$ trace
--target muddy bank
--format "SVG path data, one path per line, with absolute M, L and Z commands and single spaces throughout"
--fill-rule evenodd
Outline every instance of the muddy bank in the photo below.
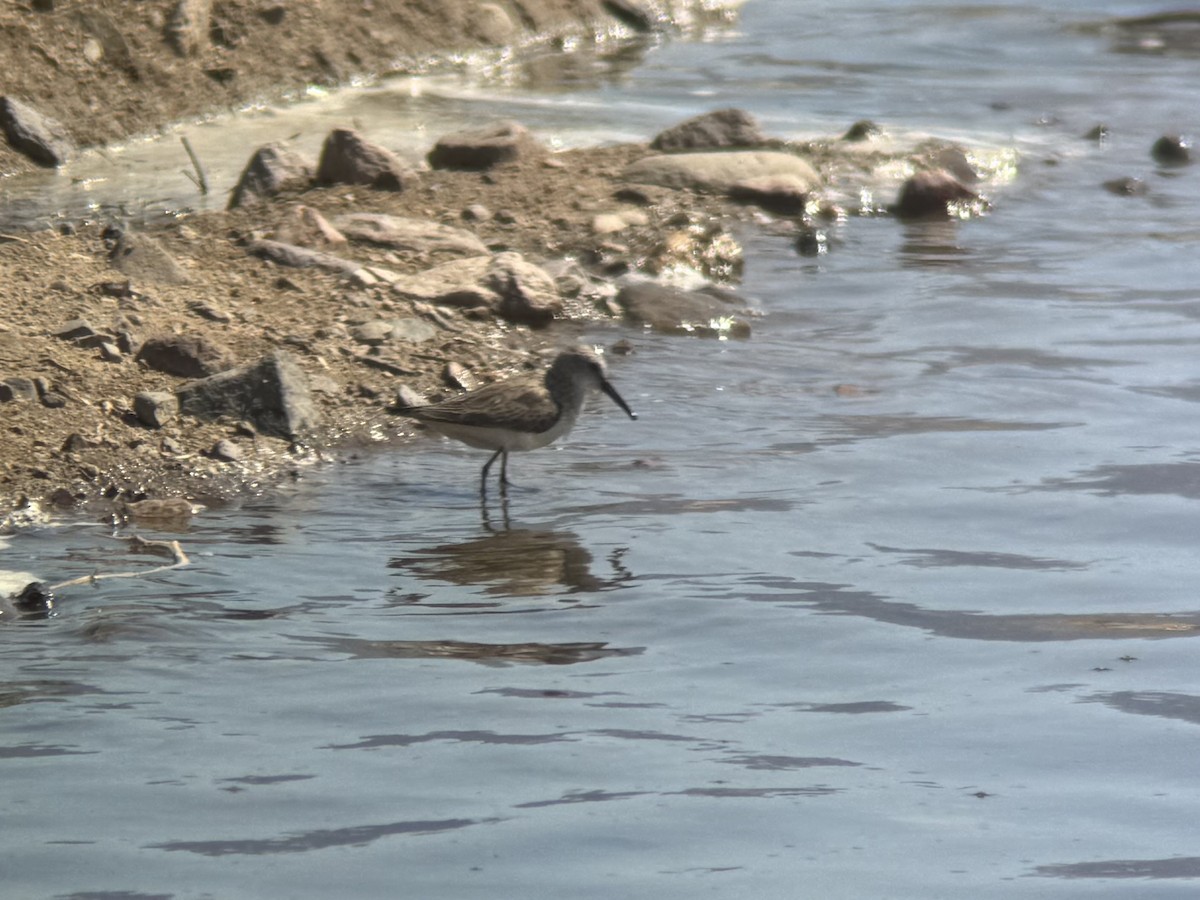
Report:
M 169 123 L 302 93 L 308 86 L 333 86 L 395 72 L 420 72 L 455 53 L 538 44 L 552 46 L 566 39 L 588 41 L 641 28 L 671 30 L 676 22 L 689 20 L 699 5 L 669 0 L 444 0 L 329 0 L 295 5 L 268 0 L 100 0 L 31 0 L 4 6 L 0 18 L 0 94 L 31 108 L 61 129 L 67 154 L 74 148 L 102 146 L 131 136 L 150 134 Z M 37 163 L 0 139 L 0 175 L 26 170 Z M 730 13 L 720 9 L 704 15 L 720 18 Z
M 433 145 L 426 166 L 411 169 L 357 131 L 332 132 L 321 160 L 294 159 L 285 147 L 275 148 L 236 206 L 224 213 L 185 217 L 147 234 L 108 221 L 0 237 L 0 523 L 49 512 L 132 515 L 143 501 L 221 502 L 301 475 L 304 468 L 411 434 L 411 426 L 384 414 L 399 392 L 431 400 L 543 364 L 544 355 L 571 341 L 587 323 L 603 320 L 630 325 L 612 340 L 650 326 L 687 335 L 746 338 L 754 326 L 744 301 L 731 291 L 679 291 L 665 285 L 680 276 L 702 276 L 713 285 L 735 285 L 740 273 L 739 227 L 769 228 L 804 254 L 825 253 L 829 234 L 845 225 L 847 211 L 829 198 L 862 194 L 858 187 L 883 172 L 925 171 L 909 187 L 921 193 L 921 212 L 943 217 L 980 211 L 970 163 L 961 149 L 934 142 L 906 148 L 864 141 L 856 132 L 795 146 L 764 135 L 747 115 L 726 110 L 636 144 L 553 153 L 514 125 Z M 605 10 L 582 2 L 545 5 L 565 22 L 588 21 Z M 269 69 L 263 83 L 292 83 Z M 884 214 L 882 205 L 850 211 Z M 346 5 L 325 2 L 319 15 Z

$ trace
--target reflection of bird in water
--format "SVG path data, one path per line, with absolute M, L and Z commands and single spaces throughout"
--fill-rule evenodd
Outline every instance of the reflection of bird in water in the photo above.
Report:
M 468 541 L 422 549 L 411 555 L 390 561 L 389 567 L 406 569 L 424 577 L 454 584 L 483 587 L 489 595 L 527 597 L 547 594 L 563 588 L 572 593 L 604 590 L 628 579 L 629 575 L 614 563 L 615 577 L 607 579 L 597 577 L 591 570 L 593 557 L 573 533 L 528 529 L 512 529 L 493 533 Z
M 416 419 L 442 434 L 473 447 L 495 451 L 482 468 L 480 490 L 485 494 L 488 471 L 497 458 L 501 459 L 500 485 L 502 494 L 508 484 L 506 469 L 508 453 L 544 447 L 566 434 L 573 428 L 588 392 L 594 389 L 602 391 L 633 419 L 637 417 L 609 382 L 603 360 L 597 352 L 585 347 L 576 347 L 559 353 L 545 374 L 519 376 L 427 406 L 393 406 L 387 411 Z

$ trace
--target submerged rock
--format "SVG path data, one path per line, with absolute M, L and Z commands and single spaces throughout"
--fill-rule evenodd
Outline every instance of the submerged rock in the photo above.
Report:
M 967 202 L 978 202 L 980 197 L 948 172 L 943 170 L 917 172 L 903 183 L 896 202 L 889 210 L 900 218 L 918 218 L 949 215 L 953 204 Z
M 750 325 L 740 314 L 745 309 L 736 297 L 728 292 L 688 291 L 652 282 L 635 282 L 622 286 L 615 299 L 629 321 L 646 326 L 663 333 L 684 334 L 706 337 L 749 337 Z

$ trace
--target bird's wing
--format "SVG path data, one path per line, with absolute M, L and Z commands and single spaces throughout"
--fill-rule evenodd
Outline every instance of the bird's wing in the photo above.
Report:
M 547 394 L 540 381 L 526 383 L 510 381 L 490 385 L 428 406 L 406 408 L 401 413 L 429 423 L 481 427 L 501 427 L 533 433 L 540 433 L 552 427 L 559 417 L 559 409 Z

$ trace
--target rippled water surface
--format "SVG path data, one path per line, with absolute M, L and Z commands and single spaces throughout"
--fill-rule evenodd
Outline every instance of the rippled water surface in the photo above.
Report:
M 1176 34 L 1091 27 L 1109 16 L 1147 12 L 1147 3 L 833 4 L 751 0 L 736 33 L 653 49 L 641 67 L 567 91 L 463 88 L 458 99 L 562 128 L 582 118 L 641 134 L 712 105 L 752 107 L 774 133 L 836 132 L 857 118 L 1019 150 L 1021 169 L 983 220 L 929 225 L 855 218 L 834 232 L 828 255 L 802 259 L 782 237 L 748 230 L 745 292 L 763 310 L 747 342 L 703 342 L 606 329 L 588 335 L 599 344 L 631 338 L 637 353 L 612 359 L 612 377 L 640 420 L 598 401 L 566 442 L 511 461 L 516 491 L 481 508 L 474 491 L 482 454 L 434 439 L 312 473 L 283 496 L 201 515 L 181 538 L 191 567 L 60 590 L 55 617 L 0 627 L 0 865 L 7 897 L 850 897 L 1191 897 L 1200 877 L 1195 749 L 1200 727 L 1196 534 L 1200 533 L 1198 170 L 1157 170 L 1148 149 L 1160 133 L 1195 129 L 1196 49 Z M 48 580 L 159 565 L 91 524 L 15 534 L 0 561 Z M 1116 197 L 1100 184 L 1125 175 L 1145 179 L 1146 197 Z M 1112 131 L 1101 147 L 1080 137 L 1101 121 Z

